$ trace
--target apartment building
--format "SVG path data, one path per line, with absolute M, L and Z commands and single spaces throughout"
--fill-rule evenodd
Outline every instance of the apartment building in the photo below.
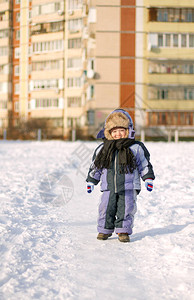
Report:
M 87 135 L 87 123 L 86 116 L 87 112 L 85 107 L 86 103 L 87 79 L 86 75 L 87 75 L 86 69 L 87 65 L 87 55 L 86 51 L 87 41 L 87 2 L 79 0 L 68 0 L 66 2 L 65 17 L 66 21 L 65 34 L 65 70 L 64 74 L 65 82 L 65 94 L 64 101 L 65 105 L 64 114 L 64 126 L 67 130 L 72 129 L 76 129 L 82 132 L 82 135 Z
M 3 130 L 7 128 L 8 124 L 8 118 L 9 114 L 12 110 L 10 98 L 12 97 L 11 84 L 12 79 L 10 74 L 12 73 L 12 32 L 10 28 L 12 28 L 12 16 L 11 12 L 12 10 L 11 3 L 6 0 L 0 0 L 0 134 L 3 135 Z
M 29 108 L 30 118 L 37 119 L 49 120 L 48 126 L 51 132 L 51 135 L 62 136 L 63 132 L 64 99 L 65 90 L 64 81 L 64 71 L 65 65 L 64 54 L 65 32 L 65 12 L 64 1 L 56 0 L 52 1 L 44 0 L 41 1 L 33 0 L 31 7 L 31 13 L 29 26 L 30 36 L 30 42 L 29 40 L 31 56 L 30 72 L 29 91 L 30 95 L 29 100 Z
M 194 125 L 194 1 L 165 1 L 150 1 L 145 1 L 146 9 L 144 16 L 145 31 L 149 34 L 144 39 L 145 57 L 144 76 L 143 81 L 145 82 L 143 94 L 145 101 L 143 105 L 146 111 L 146 124 L 149 128 L 156 129 L 157 127 L 164 128 L 168 128 L 168 130 L 178 129 L 190 132 Z
M 113 109 L 121 107 L 129 111 L 134 121 L 137 134 L 144 128 L 149 135 L 159 135 L 163 132 L 178 129 L 187 130 L 186 134 L 190 133 L 194 125 L 194 61 L 193 57 L 194 45 L 194 2 L 187 0 L 183 1 L 173 0 L 138 0 L 76 0 L 18 0 L 10 1 L 0 0 L 0 131 L 9 126 L 18 126 L 22 120 L 48 120 L 47 125 L 52 136 L 61 136 L 68 138 L 73 128 L 81 131 L 84 136 L 94 136 L 103 123 L 105 118 Z
M 93 75 L 89 82 L 94 95 L 90 102 L 87 103 L 87 108 L 90 118 L 89 128 L 91 133 L 101 127 L 107 114 L 116 108 L 121 107 L 129 111 L 134 120 L 135 112 L 135 67 L 136 69 L 135 60 L 136 44 L 135 33 L 136 21 L 135 16 L 136 14 L 135 1 L 117 0 L 108 0 L 105 2 L 101 0 L 92 1 L 88 1 L 91 14 L 96 19 L 94 23 L 88 25 L 89 38 L 88 43 L 93 45 L 92 54 L 89 53 L 89 57 L 93 58 L 92 64 L 93 66 Z
M 83 29 L 87 26 L 86 16 L 86 6 L 83 1 L 37 0 L 28 1 L 24 0 L 5 1 L 1 0 L 0 5 L 0 129 L 2 134 L 3 130 L 8 128 L 12 130 L 15 127 L 20 126 L 21 122 L 31 119 L 47 120 L 47 126 L 49 127 L 51 135 L 68 137 L 69 129 L 73 126 L 85 127 L 85 107 L 86 73 L 85 69 L 86 61 L 86 52 L 83 46 Z
M 97 17 L 95 43 L 96 41 L 95 70 L 96 74 L 94 84 L 94 102 L 93 106 L 95 122 L 95 129 L 99 126 L 110 111 L 117 107 L 122 107 L 129 111 L 134 121 L 137 134 L 140 134 L 141 129 L 146 129 L 147 135 L 160 135 L 174 129 L 184 130 L 186 135 L 190 135 L 194 125 L 194 96 L 193 92 L 194 66 L 193 54 L 194 40 L 194 1 L 182 1 L 132 0 L 121 0 L 107 1 L 97 0 L 89 2 L 95 6 Z

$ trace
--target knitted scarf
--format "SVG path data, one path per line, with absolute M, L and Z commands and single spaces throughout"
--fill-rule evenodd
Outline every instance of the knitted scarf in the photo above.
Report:
M 135 143 L 135 139 L 123 138 L 122 139 L 114 140 L 110 140 L 104 139 L 104 144 L 102 148 L 98 154 L 94 162 L 95 165 L 97 169 L 107 168 L 105 169 L 111 168 L 111 164 L 113 160 L 113 155 L 117 149 L 118 153 L 119 171 L 121 173 L 132 173 L 136 167 L 136 161 L 133 153 L 129 147 Z

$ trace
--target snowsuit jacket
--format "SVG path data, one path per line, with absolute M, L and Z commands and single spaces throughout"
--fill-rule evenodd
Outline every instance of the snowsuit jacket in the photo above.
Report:
M 86 181 L 91 182 L 96 185 L 101 181 L 101 191 L 110 191 L 118 193 L 128 190 L 136 190 L 138 194 L 141 189 L 140 176 L 144 182 L 147 179 L 155 179 L 155 178 L 152 166 L 150 162 L 150 155 L 147 149 L 143 143 L 138 141 L 134 141 L 136 142 L 130 147 L 136 159 L 136 163 L 137 167 L 133 172 L 134 173 L 120 174 L 119 169 L 118 158 L 118 154 L 116 151 L 113 158 L 112 165 L 110 169 L 102 169 L 100 170 L 95 167 L 94 162 L 97 155 L 101 149 L 103 145 L 103 143 L 98 146 L 95 151 L 92 160 L 93 161 L 89 169 L 88 175 Z

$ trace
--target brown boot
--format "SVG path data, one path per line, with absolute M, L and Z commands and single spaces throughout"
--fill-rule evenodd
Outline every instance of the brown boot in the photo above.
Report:
M 111 232 L 110 234 L 99 233 L 97 237 L 98 240 L 106 240 L 111 236 L 112 236 Z
M 118 236 L 119 241 L 122 242 L 130 242 L 130 239 L 128 233 L 119 233 Z

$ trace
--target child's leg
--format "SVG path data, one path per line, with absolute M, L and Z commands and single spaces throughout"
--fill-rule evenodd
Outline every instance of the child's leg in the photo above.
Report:
M 119 197 L 117 207 L 117 218 L 115 222 L 115 228 L 116 226 L 115 232 L 118 233 L 128 233 L 129 235 L 132 234 L 132 230 L 134 221 L 134 216 L 137 210 L 136 203 L 137 194 L 135 190 L 125 190 L 125 192 L 121 193 L 119 193 Z
M 114 222 L 115 224 L 115 218 L 117 207 L 117 196 L 116 194 L 109 191 L 104 191 L 101 197 L 101 201 L 99 207 L 99 211 L 98 226 L 97 228 L 100 233 L 108 234 L 114 232 L 114 226 L 115 228 Z

